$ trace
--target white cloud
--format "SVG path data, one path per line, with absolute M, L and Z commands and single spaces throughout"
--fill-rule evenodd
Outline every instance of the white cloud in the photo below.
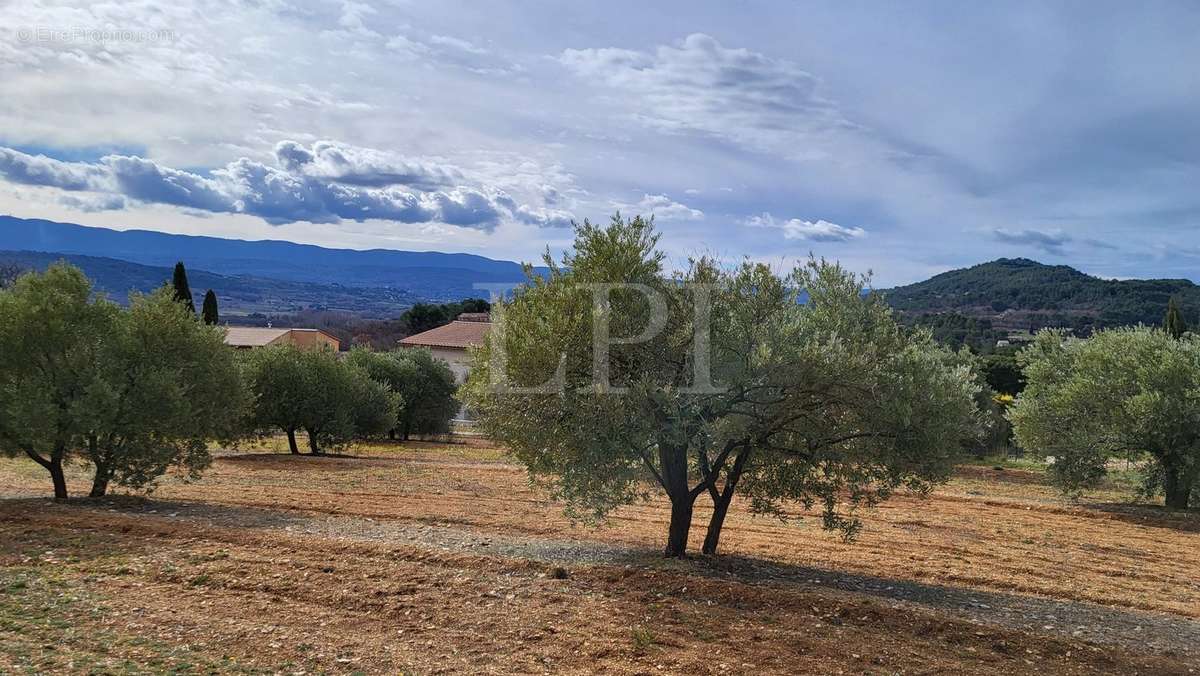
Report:
M 466 53 L 478 55 L 483 55 L 488 54 L 488 50 L 484 48 L 480 47 L 469 41 L 451 36 L 433 35 L 429 38 L 428 42 L 432 44 Z
M 92 190 L 103 181 L 105 173 L 102 169 L 82 163 L 60 161 L 40 155 L 33 156 L 10 149 L 0 147 L 0 174 L 13 182 L 28 185 L 52 186 L 68 190 Z
M 846 242 L 863 238 L 868 234 L 862 228 L 844 226 L 823 220 L 809 221 L 800 219 L 776 220 L 770 213 L 764 213 L 760 216 L 755 216 L 746 220 L 745 224 L 752 227 L 771 228 L 782 230 L 785 239 L 791 239 L 822 242 Z
M 666 221 L 680 221 L 701 220 L 704 216 L 703 212 L 671 199 L 667 196 L 662 194 L 656 195 L 644 194 L 641 200 L 634 204 L 625 204 L 618 202 L 613 202 L 613 207 L 621 211 L 646 216 L 653 215 L 657 220 Z
M 477 75 L 506 75 L 521 71 L 520 66 L 470 41 L 458 37 L 443 35 L 432 35 L 424 38 L 411 30 L 393 35 L 383 44 L 389 51 L 409 61 L 418 62 L 422 61 L 447 66 L 456 67 Z
M 1038 247 L 1022 230 L 1062 227 L 1074 238 L 1060 249 L 1112 274 L 1196 275 L 1195 259 L 1130 255 L 1160 242 L 1191 241 L 1200 212 L 1195 196 L 1200 100 L 1193 70 L 1170 67 L 1200 59 L 1200 45 L 1187 30 L 1199 15 L 1192 9 L 1164 9 L 1155 19 L 1120 11 L 1080 26 L 1075 9 L 1006 14 L 962 3 L 958 32 L 939 31 L 939 12 L 920 8 L 875 19 L 838 7 L 771 5 L 772 22 L 738 20 L 736 7 L 709 8 L 703 22 L 720 38 L 682 33 L 661 16 L 687 13 L 686 2 L 515 14 L 503 3 L 427 3 L 367 0 L 121 0 L 35 0 L 0 4 L 0 143 L 28 152 L 29 158 L 0 157 L 10 181 L 0 186 L 0 211 L 81 222 L 231 236 L 298 237 L 315 243 L 462 249 L 527 257 L 570 236 L 540 227 L 585 216 L 602 221 L 617 201 L 631 215 L 646 196 L 667 195 L 682 218 L 702 207 L 705 218 L 687 221 L 687 237 L 667 229 L 662 244 L 677 257 L 704 246 L 730 256 L 778 254 L 784 238 L 849 237 L 857 246 L 839 246 L 842 259 L 873 266 L 891 283 L 996 255 L 997 248 Z M 818 214 L 871 229 L 866 240 L 811 220 L 729 233 L 728 220 L 765 210 L 781 215 Z M 495 228 L 355 219 L 369 213 L 409 219 L 444 213 L 460 221 L 482 223 L 499 213 Z M 36 30 L 113 29 L 136 39 L 32 34 Z M 341 225 L 266 224 L 303 215 Z M 1010 224 L 1005 245 L 991 232 L 995 224 Z M 316 148 L 321 139 L 337 139 L 336 147 Z
M 693 33 L 675 46 L 661 46 L 651 53 L 612 48 L 586 49 L 567 49 L 560 55 L 560 62 L 581 77 L 597 80 L 620 92 L 622 105 L 635 105 L 637 120 L 663 130 L 707 133 L 769 150 L 781 150 L 779 143 L 794 144 L 851 125 L 842 118 L 831 101 L 821 95 L 819 79 L 792 63 L 743 48 L 727 48 L 711 36 Z M 788 152 L 806 150 L 787 146 Z

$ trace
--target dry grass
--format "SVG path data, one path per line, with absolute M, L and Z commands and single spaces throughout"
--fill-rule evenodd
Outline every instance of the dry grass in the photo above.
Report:
M 315 458 L 256 452 L 221 455 L 199 483 L 165 482 L 152 497 L 165 508 L 151 514 L 97 504 L 55 506 L 43 500 L 7 500 L 0 507 L 0 672 L 241 671 L 417 672 L 802 673 L 994 673 L 999 670 L 1068 673 L 1188 672 L 1181 655 L 1139 655 L 1127 649 L 971 622 L 960 616 L 815 586 L 758 582 L 743 575 L 742 566 L 766 563 L 815 577 L 851 573 L 880 580 L 1097 603 L 1184 618 L 1200 618 L 1200 519 L 1111 503 L 1112 495 L 1086 496 L 1103 504 L 1066 505 L 1034 472 L 970 467 L 928 499 L 903 494 L 866 515 L 860 540 L 849 544 L 821 531 L 814 517 L 783 523 L 733 511 L 722 545 L 728 559 L 715 571 L 648 558 L 630 565 L 608 562 L 570 565 L 566 580 L 548 563 L 409 542 L 308 535 L 221 519 L 224 512 L 335 516 L 374 524 L 446 526 L 496 537 L 527 537 L 656 550 L 664 534 L 665 506 L 659 502 L 623 508 L 601 530 L 570 523 L 496 448 L 410 444 L 356 449 L 350 457 Z M 0 496 L 44 495 L 48 482 L 30 462 L 0 460 Z M 189 502 L 209 510 L 213 518 L 175 518 L 162 501 Z M 86 476 L 75 472 L 71 488 L 83 492 Z

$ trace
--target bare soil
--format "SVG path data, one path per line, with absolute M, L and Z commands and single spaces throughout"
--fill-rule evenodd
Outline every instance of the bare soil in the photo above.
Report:
M 788 522 L 752 516 L 735 503 L 718 558 L 668 562 L 657 556 L 666 526 L 666 507 L 658 500 L 621 509 L 600 529 L 573 523 L 498 450 L 482 445 L 411 444 L 362 448 L 345 457 L 312 458 L 269 452 L 221 454 L 200 482 L 167 481 L 148 499 L 129 497 L 57 505 L 43 498 L 49 483 L 30 462 L 0 463 L 0 673 L 652 673 L 1194 673 L 1200 664 L 1200 517 L 1119 503 L 1111 494 L 1088 495 L 1082 504 L 1064 503 L 1037 472 L 969 467 L 928 498 L 903 494 L 864 515 L 865 529 L 855 542 L 844 543 L 799 509 Z M 73 473 L 72 491 L 85 493 L 86 475 Z M 707 513 L 699 512 L 693 537 L 701 537 Z

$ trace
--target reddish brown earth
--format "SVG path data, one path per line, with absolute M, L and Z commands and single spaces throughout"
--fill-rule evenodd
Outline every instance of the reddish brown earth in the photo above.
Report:
M 1064 504 L 1037 473 L 970 468 L 928 498 L 902 494 L 864 516 L 865 529 L 852 544 L 822 531 L 813 517 L 785 522 L 732 512 L 719 560 L 665 561 L 656 556 L 667 522 L 661 501 L 621 509 L 599 530 L 573 523 L 494 448 L 413 444 L 356 451 L 355 457 L 316 458 L 264 453 L 221 455 L 199 483 L 166 482 L 148 501 L 132 498 L 56 505 L 39 497 L 48 483 L 30 465 L 0 463 L 0 534 L 0 673 L 88 672 L 483 673 L 1192 673 L 1200 661 L 1200 518 L 1108 502 L 1089 506 Z M 85 475 L 79 473 L 71 489 L 83 493 Z

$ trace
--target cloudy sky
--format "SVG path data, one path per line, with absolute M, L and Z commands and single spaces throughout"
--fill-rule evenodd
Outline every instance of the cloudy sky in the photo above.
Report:
M 841 260 L 888 286 L 1001 256 L 1025 256 L 1112 277 L 1200 277 L 1200 4 L 1067 2 L 985 3 L 595 2 L 406 0 L 306 2 L 283 0 L 70 3 L 0 0 L 0 212 L 94 225 L 257 239 L 272 238 L 343 247 L 462 251 L 525 261 L 569 243 L 571 220 L 604 219 L 614 212 L 653 214 L 674 261 L 699 252 L 785 264 L 811 253 Z

